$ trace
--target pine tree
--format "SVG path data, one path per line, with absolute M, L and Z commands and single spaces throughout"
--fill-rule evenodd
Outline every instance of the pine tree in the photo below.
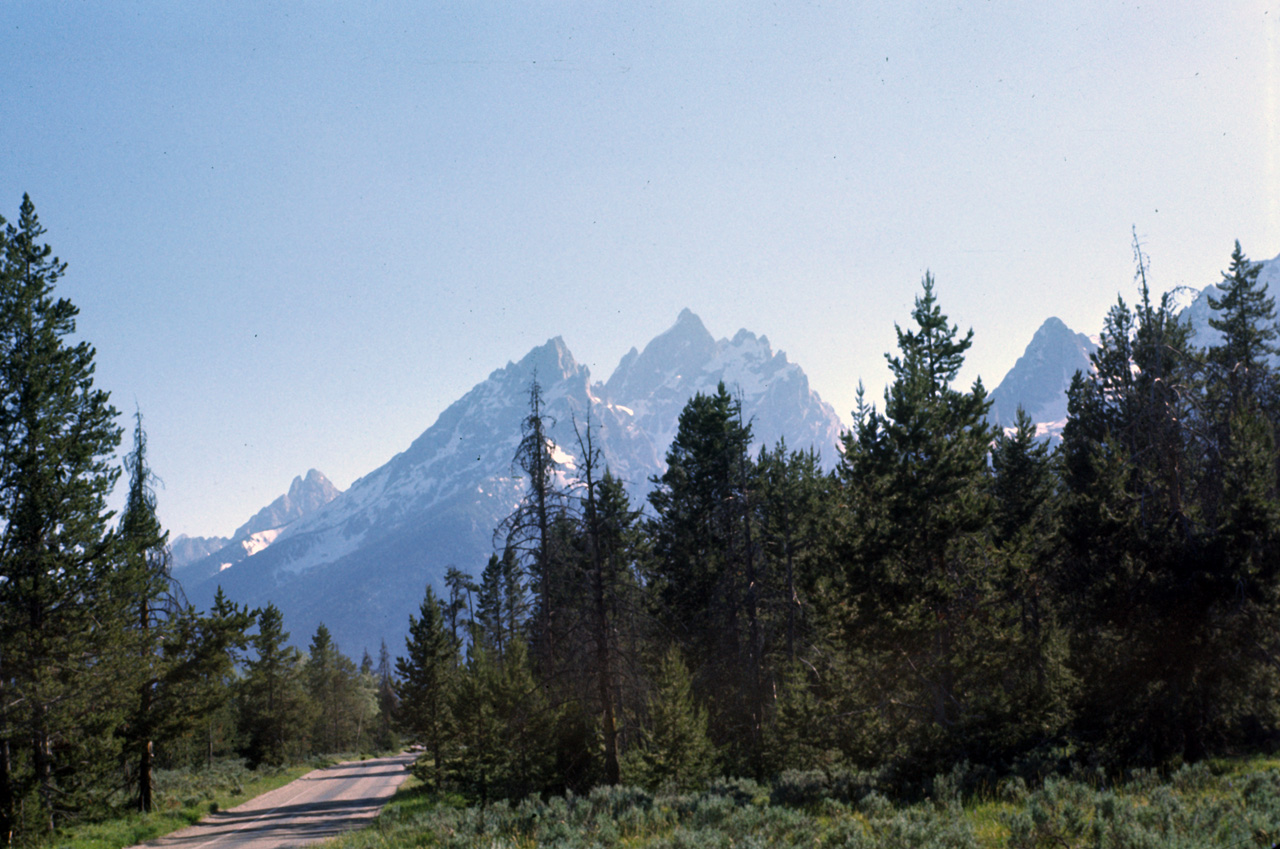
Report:
M 14 840 L 20 807 L 28 822 L 50 832 L 59 820 L 88 804 L 119 754 L 114 734 L 129 698 L 121 629 L 129 618 L 116 576 L 117 548 L 107 531 L 105 499 L 119 474 L 110 464 L 122 434 L 106 392 L 93 388 L 94 350 L 87 342 L 72 343 L 78 310 L 69 300 L 55 297 L 54 290 L 66 267 L 40 240 L 45 231 L 28 196 L 24 196 L 17 225 L 5 224 L 0 243 L 0 730 L 0 839 Z
M 1069 420 L 1064 432 L 1063 558 L 1053 580 L 1075 638 L 1072 656 L 1082 688 L 1074 731 L 1095 756 L 1122 763 L 1164 763 L 1176 758 L 1200 758 L 1219 741 L 1231 721 L 1219 710 L 1240 676 L 1227 659 L 1240 656 L 1224 622 L 1233 619 L 1235 581 L 1210 544 L 1216 497 L 1206 482 L 1219 474 L 1220 463 L 1203 450 L 1206 420 L 1198 376 L 1201 364 L 1189 341 L 1190 328 L 1177 317 L 1169 296 L 1153 300 L 1147 283 L 1147 260 L 1135 238 L 1134 250 L 1139 299 L 1132 310 L 1121 299 L 1108 315 L 1091 375 L 1078 375 L 1069 392 Z
M 548 704 L 542 687 L 535 679 L 525 642 L 518 636 L 507 645 L 505 658 L 500 664 L 486 645 L 473 645 L 452 696 L 452 715 L 458 723 L 452 746 L 446 751 L 446 777 L 451 784 L 484 802 L 494 798 L 518 798 L 553 787 L 553 743 L 558 717 Z
M 584 580 L 575 617 L 582 622 L 587 645 L 580 671 L 589 673 L 584 702 L 595 704 L 604 748 L 604 782 L 614 786 L 621 780 L 619 719 L 621 688 L 619 684 L 625 667 L 636 663 L 622 634 L 621 622 L 637 614 L 640 603 L 639 587 L 632 569 L 638 511 L 632 511 L 624 486 L 606 467 L 600 476 L 601 457 L 588 416 L 584 430 L 575 425 L 580 455 L 577 478 L 581 504 L 581 527 Z
M 491 649 L 497 662 L 503 663 L 507 647 L 524 631 L 528 615 L 528 598 L 522 570 L 512 549 L 507 548 L 501 556 L 492 555 L 483 571 L 477 594 L 477 606 L 476 617 L 472 624 L 472 641 L 484 644 Z
M 626 781 L 639 783 L 652 789 L 667 787 L 679 790 L 700 789 L 713 774 L 716 764 L 716 751 L 709 738 L 707 713 L 698 703 L 693 693 L 690 674 L 678 649 L 673 646 L 663 655 L 654 684 L 654 690 L 648 705 L 648 722 L 644 728 L 642 745 L 628 757 L 626 765 Z
M 751 439 L 751 426 L 742 420 L 741 407 L 721 383 L 713 395 L 696 394 L 680 413 L 677 434 L 667 454 L 667 469 L 648 498 L 656 514 L 649 528 L 654 547 L 648 582 L 657 620 L 677 636 L 691 662 L 698 691 L 709 699 L 713 740 L 734 748 L 734 757 L 745 762 L 753 758 L 760 741 L 766 698 L 763 664 L 767 649 L 761 615 L 759 556 L 752 503 L 756 471 L 748 453 Z
M 219 585 L 212 606 L 206 614 L 200 615 L 189 608 L 176 618 L 166 648 L 168 661 L 166 675 L 160 686 L 164 704 L 164 716 L 172 718 L 174 727 L 166 736 L 173 740 L 189 732 L 200 734 L 199 758 L 211 766 L 216 755 L 234 749 L 235 718 L 231 708 L 238 680 L 238 669 L 249 646 L 248 631 L 255 622 L 255 616 L 247 607 L 230 602 Z
M 263 763 L 279 766 L 310 751 L 309 736 L 315 709 L 307 695 L 303 675 L 303 660 L 297 649 L 286 644 L 290 633 L 283 630 L 283 618 L 278 608 L 270 604 L 257 611 L 258 633 L 250 640 L 256 656 L 247 662 L 247 673 L 241 687 L 241 723 L 246 740 L 246 753 L 252 765 Z
M 394 729 L 394 720 L 399 710 L 399 699 L 397 695 L 389 650 L 384 639 L 380 646 L 378 663 L 376 667 L 377 685 L 377 698 L 379 725 L 374 744 L 379 750 L 386 751 L 399 747 L 399 740 Z
M 1229 409 L 1239 409 L 1243 403 L 1255 404 L 1261 397 L 1264 383 L 1270 375 L 1268 358 L 1280 352 L 1276 345 L 1277 334 L 1275 300 L 1259 282 L 1262 265 L 1249 260 L 1236 240 L 1228 272 L 1222 272 L 1221 297 L 1209 296 L 1209 307 L 1218 314 L 1209 318 L 1209 325 L 1223 334 L 1223 344 L 1209 348 L 1208 361 L 1215 370 L 1215 379 L 1225 385 L 1225 406 Z
M 528 489 L 520 506 L 508 517 L 500 531 L 505 533 L 504 550 L 518 558 L 529 581 L 532 598 L 531 645 L 536 661 L 549 672 L 558 664 L 557 641 L 564 626 L 559 620 L 558 604 L 567 584 L 558 570 L 561 558 L 554 545 L 553 527 L 564 509 L 563 494 L 556 488 L 554 477 L 557 467 L 553 454 L 554 445 L 547 432 L 556 422 L 544 413 L 541 386 L 535 373 L 529 388 L 529 412 L 522 424 L 522 435 L 513 459 L 514 465 L 527 477 Z
M 153 476 L 146 459 L 146 436 L 142 426 L 141 412 L 136 412 L 133 449 L 124 463 L 130 474 L 128 495 L 118 529 L 123 559 L 121 574 L 128 584 L 126 588 L 136 600 L 136 629 L 133 642 L 137 644 L 139 681 L 137 703 L 128 723 L 125 735 L 137 765 L 138 808 L 144 814 L 152 808 L 154 747 L 157 728 L 164 720 L 156 711 L 156 689 L 166 674 L 163 651 L 171 616 L 177 609 L 176 600 L 171 593 L 167 532 L 163 530 L 156 515 L 156 497 L 152 486 Z
M 321 622 L 312 640 L 306 667 L 307 688 L 316 716 L 311 736 L 313 750 L 324 753 L 336 753 L 358 748 L 365 716 L 373 710 L 367 701 L 359 673 L 353 662 L 341 653 L 326 626 Z
M 983 613 L 995 591 L 991 563 L 982 551 L 992 507 L 987 490 L 987 456 L 992 434 L 984 419 L 989 403 L 980 380 L 966 393 L 952 387 L 972 340 L 972 331 L 961 338 L 937 305 L 932 275 L 926 275 L 913 312 L 914 330 L 897 329 L 898 355 L 885 354 L 895 380 L 886 390 L 883 413 L 865 405 L 845 441 L 841 470 L 844 500 L 851 512 L 847 526 L 846 583 L 851 594 L 846 634 L 854 641 L 850 648 L 861 664 L 861 707 L 867 722 L 881 723 L 882 745 L 909 752 L 932 752 L 920 768 L 931 768 L 928 758 L 956 756 L 955 747 L 965 745 L 970 724 L 988 715 L 972 695 L 991 693 L 992 678 L 998 680 L 1007 638 L 1001 623 Z
M 446 627 L 444 611 L 432 588 L 428 584 L 419 617 L 410 617 L 410 632 L 406 640 L 406 655 L 396 660 L 399 727 L 409 736 L 423 745 L 431 758 L 431 771 L 420 768 L 415 770 L 434 787 L 442 786 L 455 721 L 451 711 L 457 664 L 457 647 Z

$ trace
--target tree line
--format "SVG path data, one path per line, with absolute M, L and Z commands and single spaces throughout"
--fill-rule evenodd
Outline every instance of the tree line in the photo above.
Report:
M 895 786 L 912 787 L 963 762 L 990 775 L 1017 773 L 1032 780 L 1073 765 L 1095 768 L 1165 767 L 1218 754 L 1275 747 L 1280 716 L 1280 460 L 1274 439 L 1280 410 L 1275 307 L 1238 242 L 1212 304 L 1218 341 L 1198 348 L 1170 298 L 1150 293 L 1145 255 L 1135 238 L 1136 302 L 1112 306 L 1090 372 L 1074 375 L 1062 443 L 1052 450 L 1023 411 L 1008 430 L 987 423 L 989 399 L 980 379 L 967 389 L 954 385 L 973 337 L 949 323 L 926 274 L 907 329 L 897 327 L 897 351 L 886 355 L 893 378 L 880 405 L 861 392 L 834 471 L 824 474 L 818 454 L 779 444 L 751 451 L 751 423 L 726 387 L 690 399 L 643 511 L 602 461 L 592 420 L 574 421 L 576 464 L 559 469 L 536 376 L 515 464 L 527 481 L 527 496 L 496 534 L 497 550 L 477 581 L 454 569 L 442 598 L 429 588 L 398 668 L 406 729 L 426 747 L 417 771 L 429 784 L 487 798 L 623 783 L 692 787 L 720 774 L 768 778 L 787 770 L 870 769 Z

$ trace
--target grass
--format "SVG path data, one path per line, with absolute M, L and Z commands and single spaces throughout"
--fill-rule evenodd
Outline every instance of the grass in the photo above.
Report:
M 1120 849 L 1227 847 L 1271 847 L 1280 840 L 1280 759 L 1252 758 L 1187 766 L 1165 777 L 1141 770 L 1114 784 L 1095 774 L 1047 779 L 1042 787 L 1029 788 L 1014 779 L 979 797 L 961 798 L 952 785 L 940 781 L 934 798 L 896 804 L 862 778 L 836 780 L 816 774 L 791 774 L 768 786 L 745 780 L 719 781 L 701 793 L 679 794 L 650 793 L 634 788 L 597 788 L 588 794 L 471 805 L 459 797 L 431 794 L 411 778 L 370 828 L 341 837 L 326 849 L 406 849 L 422 847 L 462 847 L 675 849 L 679 847 L 847 847 L 851 849 L 1046 849 L 1050 847 Z
M 195 823 L 210 813 L 232 807 L 292 781 L 321 764 L 311 762 L 286 768 L 264 767 L 256 771 L 247 769 L 240 760 L 222 760 L 209 768 L 193 771 L 156 771 L 155 807 L 150 814 L 132 813 L 101 822 L 82 824 L 63 829 L 39 845 L 48 849 L 120 849 L 153 839 Z

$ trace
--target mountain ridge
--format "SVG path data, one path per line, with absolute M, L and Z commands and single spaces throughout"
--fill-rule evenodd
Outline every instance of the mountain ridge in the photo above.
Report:
M 543 410 L 559 455 L 570 461 L 578 454 L 574 429 L 590 422 L 610 470 L 626 483 L 634 504 L 640 506 L 663 463 L 682 408 L 696 392 L 713 392 L 721 380 L 738 396 L 761 446 L 784 436 L 792 448 L 816 447 L 831 467 L 842 425 L 832 409 L 809 386 L 807 376 L 764 338 L 741 329 L 732 339 L 714 339 L 696 315 L 684 309 L 673 326 L 640 349 L 632 348 L 607 381 L 593 381 L 589 369 L 576 361 L 561 337 L 555 337 L 495 371 L 449 406 L 408 447 L 357 480 L 342 494 L 285 527 L 266 548 L 212 573 L 187 591 L 196 605 L 206 604 L 220 584 L 232 599 L 255 607 L 272 600 L 284 613 L 295 642 L 301 644 L 322 620 L 347 650 L 375 652 L 381 639 L 396 649 L 429 581 L 439 592 L 448 566 L 477 574 L 493 548 L 494 529 L 517 504 L 525 485 L 513 461 L 535 376 L 542 389 Z

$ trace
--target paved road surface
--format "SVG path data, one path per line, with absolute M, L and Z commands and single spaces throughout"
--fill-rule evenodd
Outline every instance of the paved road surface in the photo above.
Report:
M 314 771 L 287 785 L 264 794 L 235 808 L 213 814 L 197 824 L 141 845 L 150 849 L 279 849 L 315 843 L 362 825 L 375 816 L 400 784 L 409 776 L 407 769 L 414 759 L 413 755 L 404 754 L 392 757 L 345 763 Z

